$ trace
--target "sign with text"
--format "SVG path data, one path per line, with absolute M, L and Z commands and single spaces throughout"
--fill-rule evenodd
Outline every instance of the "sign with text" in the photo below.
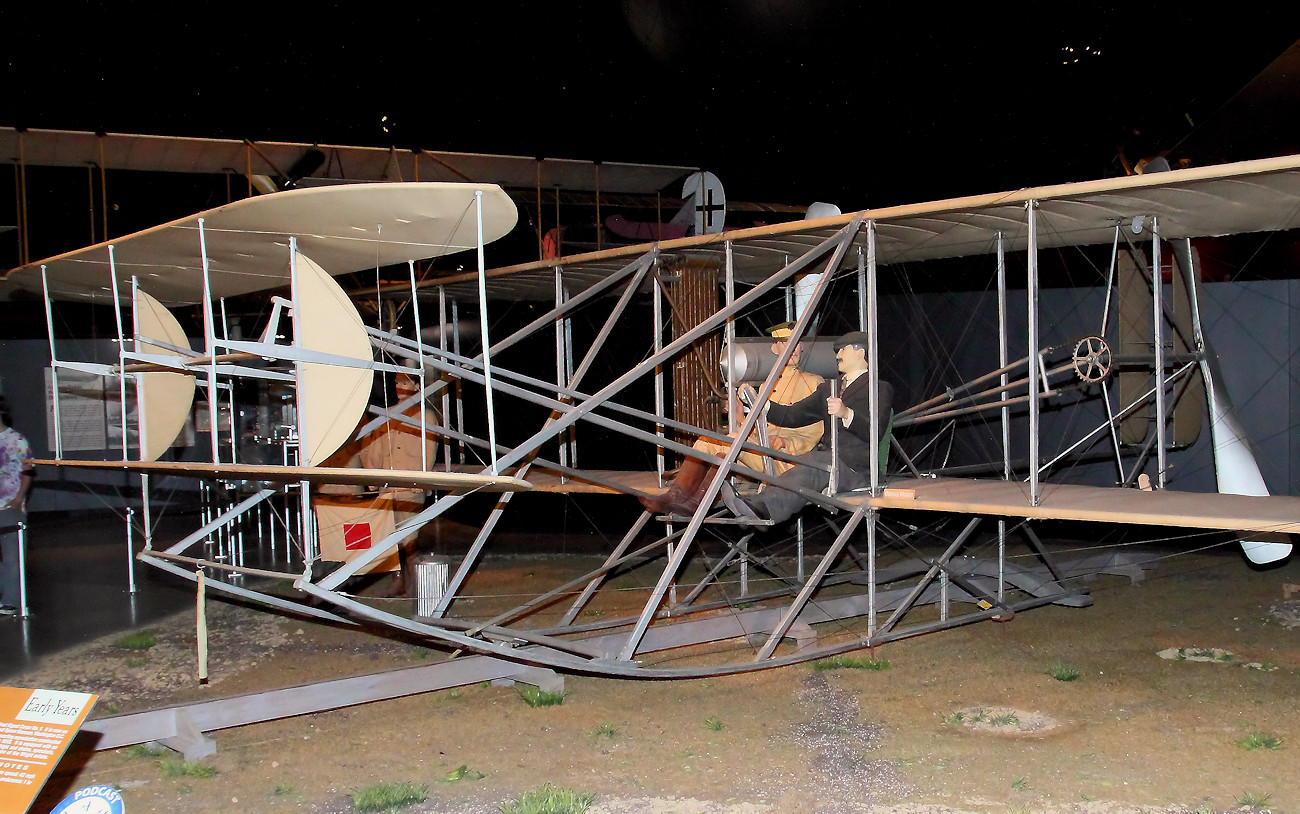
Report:
M 0 812 L 25 812 L 32 803 L 84 722 L 98 696 L 92 694 L 35 689 L 0 687 Z

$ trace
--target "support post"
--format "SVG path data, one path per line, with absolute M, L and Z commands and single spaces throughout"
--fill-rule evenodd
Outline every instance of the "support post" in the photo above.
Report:
M 48 283 L 47 268 L 42 263 L 41 272 L 48 340 L 51 358 L 51 373 L 52 403 L 54 415 L 55 454 L 58 459 L 63 458 L 62 449 L 61 415 L 58 375 L 58 363 L 55 345 L 55 335 L 52 317 L 52 309 Z
M 1027 203 L 1028 221 L 1028 259 L 1027 299 L 1028 371 L 1030 500 L 1032 506 L 1037 506 L 1040 500 L 1039 481 L 1039 420 L 1040 414 L 1039 385 L 1039 296 L 1037 228 L 1037 202 L 1032 200 Z
M 1007 391 L 1009 382 L 1009 344 L 1007 310 L 1007 289 L 1004 233 L 1000 230 L 997 234 L 997 272 L 999 339 L 999 368 L 1003 371 L 999 379 L 1001 390 L 1000 399 L 1004 404 L 1000 411 L 1000 419 L 1003 457 L 1003 478 L 1007 481 L 1011 480 L 1010 434 L 1010 407 L 1006 405 L 1009 395 Z M 1004 599 L 1004 574 L 1007 525 L 1005 519 L 998 519 L 998 565 L 999 569 L 998 590 L 999 601 Z
M 1157 477 L 1159 488 L 1166 487 L 1166 402 L 1164 325 L 1163 302 L 1163 279 L 1161 261 L 1161 245 L 1158 217 L 1152 217 L 1152 263 L 1153 341 L 1155 372 L 1156 441 L 1157 451 Z
M 870 434 L 870 492 L 873 497 L 879 496 L 881 487 L 880 476 L 880 435 L 878 430 L 882 425 L 882 417 L 880 413 L 879 338 L 877 282 L 876 224 L 874 220 L 867 222 L 867 259 L 866 264 L 867 286 L 867 315 L 868 355 Z
M 655 283 L 652 287 L 652 313 L 653 323 L 652 336 L 653 348 L 656 353 L 663 349 L 663 300 L 662 281 L 658 278 L 661 267 L 660 260 L 656 257 L 654 264 Z M 666 406 L 665 389 L 665 376 L 663 364 L 654 367 L 654 393 L 655 415 L 661 417 L 665 415 Z M 665 457 L 665 450 L 661 442 L 656 448 L 656 460 L 657 482 L 660 487 L 664 487 Z M 656 423 L 656 434 L 661 440 L 665 434 L 665 426 L 661 423 Z
M 737 426 L 736 416 L 730 408 L 732 395 L 735 391 L 734 371 L 735 367 L 734 346 L 736 336 L 735 329 L 735 314 L 727 317 L 724 330 L 727 349 L 727 374 L 725 386 L 724 401 L 727 417 L 728 434 L 735 434 Z M 729 309 L 734 302 L 735 294 L 734 260 L 733 244 L 729 239 L 725 244 L 725 303 Z
M 203 278 L 203 309 L 205 341 L 205 353 L 209 356 L 207 394 L 211 459 L 213 463 L 220 463 L 218 429 L 218 411 L 217 374 L 214 314 L 213 316 L 209 258 L 206 248 L 206 237 L 204 219 L 200 217 L 198 221 Z M 296 266 L 293 259 L 293 241 L 291 237 L 291 277 L 296 277 Z
M 496 431 L 492 374 L 490 350 L 486 285 L 486 267 L 484 253 L 483 212 L 482 190 L 475 190 L 477 232 L 477 251 L 480 317 L 480 326 L 485 383 L 485 393 L 491 463 L 491 470 L 494 475 L 499 474 L 496 447 Z
M 412 295 L 413 318 L 415 323 L 414 330 L 419 358 L 418 371 L 420 397 L 419 402 L 421 465 L 422 470 L 429 471 L 426 419 L 424 405 L 425 379 L 424 355 L 424 347 L 422 333 L 422 324 L 420 316 L 418 291 L 416 285 L 414 261 L 410 260 L 408 264 Z

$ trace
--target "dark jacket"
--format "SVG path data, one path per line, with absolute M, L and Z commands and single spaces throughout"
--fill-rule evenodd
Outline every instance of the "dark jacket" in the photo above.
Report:
M 853 423 L 847 429 L 841 425 L 837 440 L 840 461 L 865 477 L 869 477 L 871 471 L 870 394 L 870 376 L 864 372 L 839 396 L 854 413 Z M 823 382 L 814 393 L 799 401 L 789 405 L 770 404 L 767 420 L 779 426 L 801 426 L 821 420 L 825 422 L 825 430 L 820 447 L 829 449 L 831 436 L 830 422 L 832 417 L 826 413 L 826 403 L 830 395 L 830 382 Z M 880 381 L 879 425 L 876 435 L 879 439 L 892 411 L 893 388 L 888 382 Z

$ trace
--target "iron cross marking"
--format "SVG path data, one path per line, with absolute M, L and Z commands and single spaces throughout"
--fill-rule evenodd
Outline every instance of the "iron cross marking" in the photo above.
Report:
M 707 199 L 696 207 L 698 212 L 703 215 L 706 232 L 712 225 L 713 214 L 723 210 L 723 205 L 713 203 L 714 189 L 702 186 L 702 191 L 706 194 Z

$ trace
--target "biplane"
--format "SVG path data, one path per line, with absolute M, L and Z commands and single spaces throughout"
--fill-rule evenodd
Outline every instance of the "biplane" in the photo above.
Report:
M 1089 577 L 1105 572 L 1131 574 L 1135 565 L 1106 554 L 1066 558 L 1045 545 L 1034 526 L 1051 521 L 1218 530 L 1236 535 L 1252 564 L 1282 561 L 1300 524 L 1300 497 L 1270 496 L 1241 423 L 1234 415 L 1202 322 L 1196 239 L 1300 227 L 1300 155 L 862 211 L 485 269 L 482 247 L 514 226 L 514 204 L 490 184 L 395 183 L 294 190 L 240 202 L 12 271 L 6 279 L 44 295 L 47 313 L 62 299 L 109 303 L 117 317 L 120 359 L 96 365 L 62 359 L 51 339 L 56 401 L 60 370 L 100 376 L 136 393 L 135 414 L 121 410 L 122 460 L 82 462 L 61 453 L 39 465 L 139 472 L 148 525 L 149 477 L 178 474 L 219 484 L 220 503 L 191 535 L 163 547 L 148 538 L 137 559 L 187 579 L 209 571 L 208 589 L 336 622 L 378 624 L 445 647 L 568 672 L 643 678 L 699 677 L 787 665 L 1054 604 L 1087 606 Z M 889 463 L 856 492 L 806 493 L 804 518 L 825 528 L 824 544 L 806 550 L 802 518 L 796 532 L 734 517 L 715 501 L 724 487 L 779 489 L 774 471 L 740 465 L 741 452 L 800 463 L 756 434 L 778 375 L 802 340 L 815 347 L 845 329 L 868 334 L 873 422 L 892 429 L 872 443 Z M 587 493 L 625 502 L 663 490 L 671 456 L 703 458 L 717 467 L 693 515 L 638 513 L 597 562 L 495 605 L 474 593 L 475 574 L 494 553 L 494 531 L 520 493 Z M 998 328 L 978 345 L 959 339 L 976 374 L 940 385 L 927 380 L 904 271 L 935 263 L 941 280 L 956 259 L 990 278 Z M 475 493 L 491 493 L 467 550 L 453 559 L 427 602 L 398 613 L 347 592 L 348 580 L 367 573 L 425 525 L 469 506 Z M 312 482 L 430 490 L 421 506 L 342 559 L 325 558 L 318 543 Z M 283 465 L 243 463 L 216 418 L 238 380 L 270 381 L 293 405 Z M 1090 288 L 1094 313 L 1063 334 L 1044 319 L 1040 278 L 1045 254 L 1066 247 L 1098 247 L 1111 256 Z M 320 466 L 342 446 L 393 424 L 436 442 L 442 453 L 403 470 Z M 333 275 L 408 263 L 411 282 L 374 291 L 409 308 L 406 325 L 365 325 Z M 1217 492 L 1178 492 L 1169 465 L 1205 409 L 1214 452 Z M 163 461 L 199 390 L 208 406 L 210 446 L 204 462 Z M 249 339 L 233 338 L 220 307 L 223 298 L 285 287 Z M 477 251 L 478 269 L 415 280 L 415 260 Z M 790 340 L 778 357 L 743 333 L 775 315 L 792 323 Z M 450 301 L 479 309 L 478 353 L 462 347 Z M 414 392 L 391 402 L 370 399 L 375 376 L 408 376 Z M 202 309 L 202 348 L 194 350 L 169 308 Z M 500 332 L 492 303 L 532 302 L 528 318 Z M 725 417 L 726 394 L 749 381 L 756 397 L 748 413 Z M 877 415 L 879 381 L 885 374 L 911 402 L 895 398 L 893 418 Z M 271 566 L 263 543 L 276 527 L 289 536 L 292 550 Z M 216 557 L 213 541 L 237 525 L 240 551 Z M 602 450 L 578 450 L 577 427 L 599 430 Z M 1092 482 L 1072 482 L 1072 460 L 1107 472 Z M 701 453 L 691 441 L 712 438 L 726 454 Z M 433 299 L 440 309 L 426 325 L 418 306 Z M 579 465 L 615 457 L 628 466 Z

